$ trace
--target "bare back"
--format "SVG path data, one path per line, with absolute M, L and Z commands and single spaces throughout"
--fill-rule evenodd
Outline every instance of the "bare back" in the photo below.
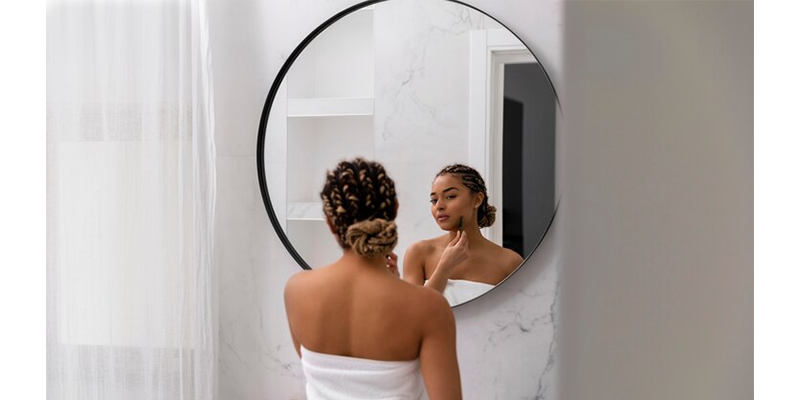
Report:
M 396 361 L 419 359 L 430 399 L 461 399 L 460 381 L 455 350 L 455 323 L 452 311 L 444 298 L 438 292 L 405 282 L 379 266 L 347 262 L 343 258 L 330 266 L 297 274 L 287 283 L 285 291 L 286 311 L 295 346 L 298 353 L 301 345 L 314 352 L 377 360 Z
M 296 275 L 287 286 L 287 312 L 291 328 L 296 340 L 307 348 L 317 352 L 380 360 L 409 360 L 417 358 L 423 334 L 424 315 L 421 311 L 426 307 L 432 307 L 424 289 L 406 283 L 389 274 L 378 271 L 348 271 L 355 269 L 335 265 Z

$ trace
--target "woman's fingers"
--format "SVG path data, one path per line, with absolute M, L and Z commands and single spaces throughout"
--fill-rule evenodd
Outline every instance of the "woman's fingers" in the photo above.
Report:
M 449 244 L 449 246 L 455 246 L 461 237 L 466 235 L 462 235 L 462 231 L 457 231 L 456 234 L 457 235 L 453 238 Z
M 461 234 L 459 238 L 458 239 L 458 244 L 463 245 L 461 246 L 466 246 L 468 240 L 466 234 Z
M 466 234 L 461 234 L 461 235 L 457 237 L 457 240 L 453 247 L 457 248 L 462 251 L 466 251 L 466 250 L 468 246 L 468 239 Z
M 397 263 L 398 256 L 393 252 L 391 252 L 386 256 L 387 258 L 387 267 L 392 274 L 399 277 L 399 271 Z

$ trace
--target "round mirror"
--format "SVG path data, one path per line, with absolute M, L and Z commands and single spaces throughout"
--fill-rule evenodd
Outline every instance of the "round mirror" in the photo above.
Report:
M 494 224 L 481 229 L 482 236 L 529 259 L 549 229 L 556 211 L 555 168 L 556 125 L 560 108 L 551 81 L 532 52 L 507 28 L 481 11 L 455 1 L 391 0 L 365 2 L 337 14 L 309 35 L 288 58 L 270 89 L 259 126 L 257 165 L 262 195 L 271 220 L 285 247 L 303 268 L 327 265 L 341 256 L 341 250 L 325 222 L 320 196 L 326 172 L 341 160 L 359 156 L 382 163 L 395 183 L 400 207 L 396 220 L 400 239 L 395 250 L 401 272 L 407 247 L 418 241 L 443 235 L 432 214 L 430 198 L 433 180 L 443 167 L 456 163 L 468 165 L 478 171 L 485 181 L 489 203 L 497 208 Z M 508 278 L 514 271 L 479 288 L 446 296 L 453 306 L 473 300 Z

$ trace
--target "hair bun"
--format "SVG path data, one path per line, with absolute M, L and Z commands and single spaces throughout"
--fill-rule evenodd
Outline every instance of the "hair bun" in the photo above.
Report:
M 484 202 L 485 208 L 481 214 L 483 214 L 479 218 L 479 227 L 482 228 L 491 226 L 495 222 L 496 216 L 496 206 L 490 205 L 485 201 Z
M 357 222 L 348 227 L 346 234 L 346 242 L 357 254 L 368 257 L 387 254 L 396 246 L 398 238 L 395 222 L 377 218 Z

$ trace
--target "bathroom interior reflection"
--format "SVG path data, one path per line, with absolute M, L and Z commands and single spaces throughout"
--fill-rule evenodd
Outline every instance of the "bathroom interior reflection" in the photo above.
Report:
M 325 222 L 319 194 L 327 170 L 343 159 L 359 156 L 381 162 L 395 182 L 400 205 L 397 221 L 399 241 L 395 251 L 402 266 L 404 252 L 412 243 L 443 234 L 431 215 L 429 195 L 434 175 L 447 164 L 460 163 L 474 167 L 485 179 L 490 203 L 497 208 L 496 223 L 481 230 L 482 236 L 527 258 L 532 254 L 548 230 L 556 211 L 555 160 L 556 125 L 559 108 L 557 98 L 546 72 L 531 51 L 514 34 L 492 18 L 468 6 L 448 1 L 407 2 L 387 1 L 359 8 L 331 24 L 302 49 L 297 58 L 287 63 L 285 76 L 273 85 L 274 98 L 264 106 L 268 124 L 262 132 L 266 203 L 272 208 L 272 223 L 301 267 L 312 268 L 329 263 L 342 255 Z M 450 305 L 456 306 L 484 293 L 480 293 Z

